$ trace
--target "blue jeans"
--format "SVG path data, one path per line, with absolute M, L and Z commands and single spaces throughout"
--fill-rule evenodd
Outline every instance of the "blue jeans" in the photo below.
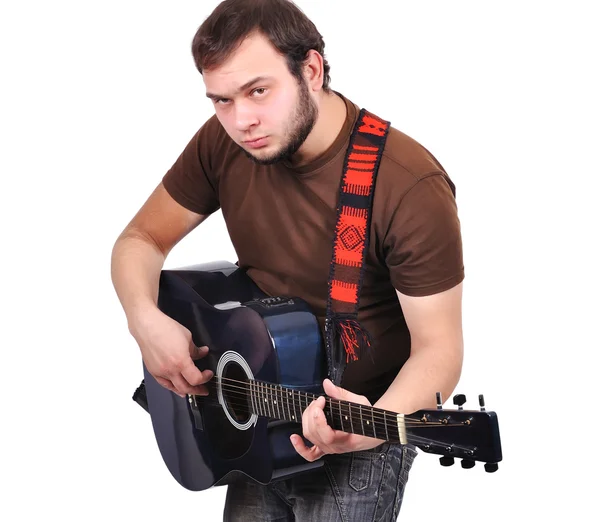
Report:
M 371 450 L 345 454 L 323 456 L 324 464 L 321 468 L 286 479 L 277 481 L 265 486 L 248 479 L 228 486 L 224 512 L 224 521 L 271 522 L 288 521 L 311 522 L 396 521 L 400 509 L 410 469 L 417 452 L 413 446 L 385 443 Z

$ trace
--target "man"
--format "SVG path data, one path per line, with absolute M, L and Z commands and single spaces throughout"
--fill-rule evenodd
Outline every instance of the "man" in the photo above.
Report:
M 195 347 L 188 330 L 162 313 L 156 306 L 160 271 L 171 248 L 220 207 L 241 266 L 265 293 L 305 298 L 323 326 L 327 303 L 329 274 L 343 161 L 360 108 L 331 88 L 323 40 L 312 22 L 288 0 L 225 0 L 200 27 L 192 43 L 193 56 L 216 112 L 191 139 L 183 152 L 115 243 L 112 262 L 113 282 L 148 370 L 162 386 L 178 394 L 207 394 L 204 384 L 213 377 L 211 370 L 201 372 L 192 360 L 205 356 L 210 347 Z M 436 391 L 446 399 L 453 392 L 461 373 L 463 350 L 461 309 L 463 270 L 461 236 L 452 182 L 436 159 L 422 146 L 395 128 L 390 129 L 383 153 L 374 194 L 358 319 L 374 340 L 358 360 L 348 363 L 340 387 L 326 379 L 323 390 L 332 397 L 403 413 L 435 406 Z M 264 486 L 248 481 L 228 486 L 225 514 L 226 520 L 396 520 L 415 451 L 411 445 L 391 445 L 376 439 L 333 431 L 323 415 L 323 397 L 306 408 L 302 420 L 304 436 L 314 445 L 309 448 L 298 435 L 290 439 L 298 453 L 308 460 L 325 459 L 321 469 Z

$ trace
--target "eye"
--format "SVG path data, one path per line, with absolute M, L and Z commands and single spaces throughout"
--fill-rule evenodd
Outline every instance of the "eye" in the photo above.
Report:
M 229 103 L 230 101 L 229 99 L 221 98 L 216 100 L 215 99 L 215 104 L 221 105 L 225 105 Z
M 263 96 L 266 93 L 267 89 L 265 88 L 256 88 L 258 89 L 254 89 L 251 94 L 254 96 L 255 95 L 257 95 L 259 97 Z

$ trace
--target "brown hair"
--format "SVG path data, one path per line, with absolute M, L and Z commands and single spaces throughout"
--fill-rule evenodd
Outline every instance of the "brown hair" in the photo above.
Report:
M 192 43 L 192 53 L 196 66 L 200 72 L 217 66 L 225 60 L 236 50 L 246 37 L 255 31 L 261 32 L 286 59 L 290 72 L 298 81 L 302 81 L 302 66 L 305 62 L 308 51 L 312 49 L 320 53 L 323 58 L 324 73 L 323 78 L 323 90 L 329 93 L 330 69 L 324 54 L 324 40 L 313 23 L 291 0 L 223 0 L 197 30 Z

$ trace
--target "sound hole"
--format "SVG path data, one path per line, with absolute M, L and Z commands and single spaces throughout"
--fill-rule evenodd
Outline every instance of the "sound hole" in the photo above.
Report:
M 242 430 L 232 424 L 231 420 L 226 416 L 225 411 L 239 424 L 243 424 L 250 418 L 249 397 L 246 390 L 248 378 L 239 365 L 234 362 L 229 362 L 224 367 L 221 375 L 224 406 L 216 402 L 212 403 L 210 408 L 205 409 L 206 417 L 207 432 L 210 439 L 210 448 L 213 459 L 232 460 L 242 459 L 252 444 L 254 436 L 254 427 Z M 242 460 L 235 465 L 243 466 Z
M 243 424 L 249 420 L 251 413 L 251 406 L 249 389 L 247 376 L 241 367 L 236 362 L 230 362 L 224 367 L 221 384 L 226 407 L 232 418 L 241 424 Z

